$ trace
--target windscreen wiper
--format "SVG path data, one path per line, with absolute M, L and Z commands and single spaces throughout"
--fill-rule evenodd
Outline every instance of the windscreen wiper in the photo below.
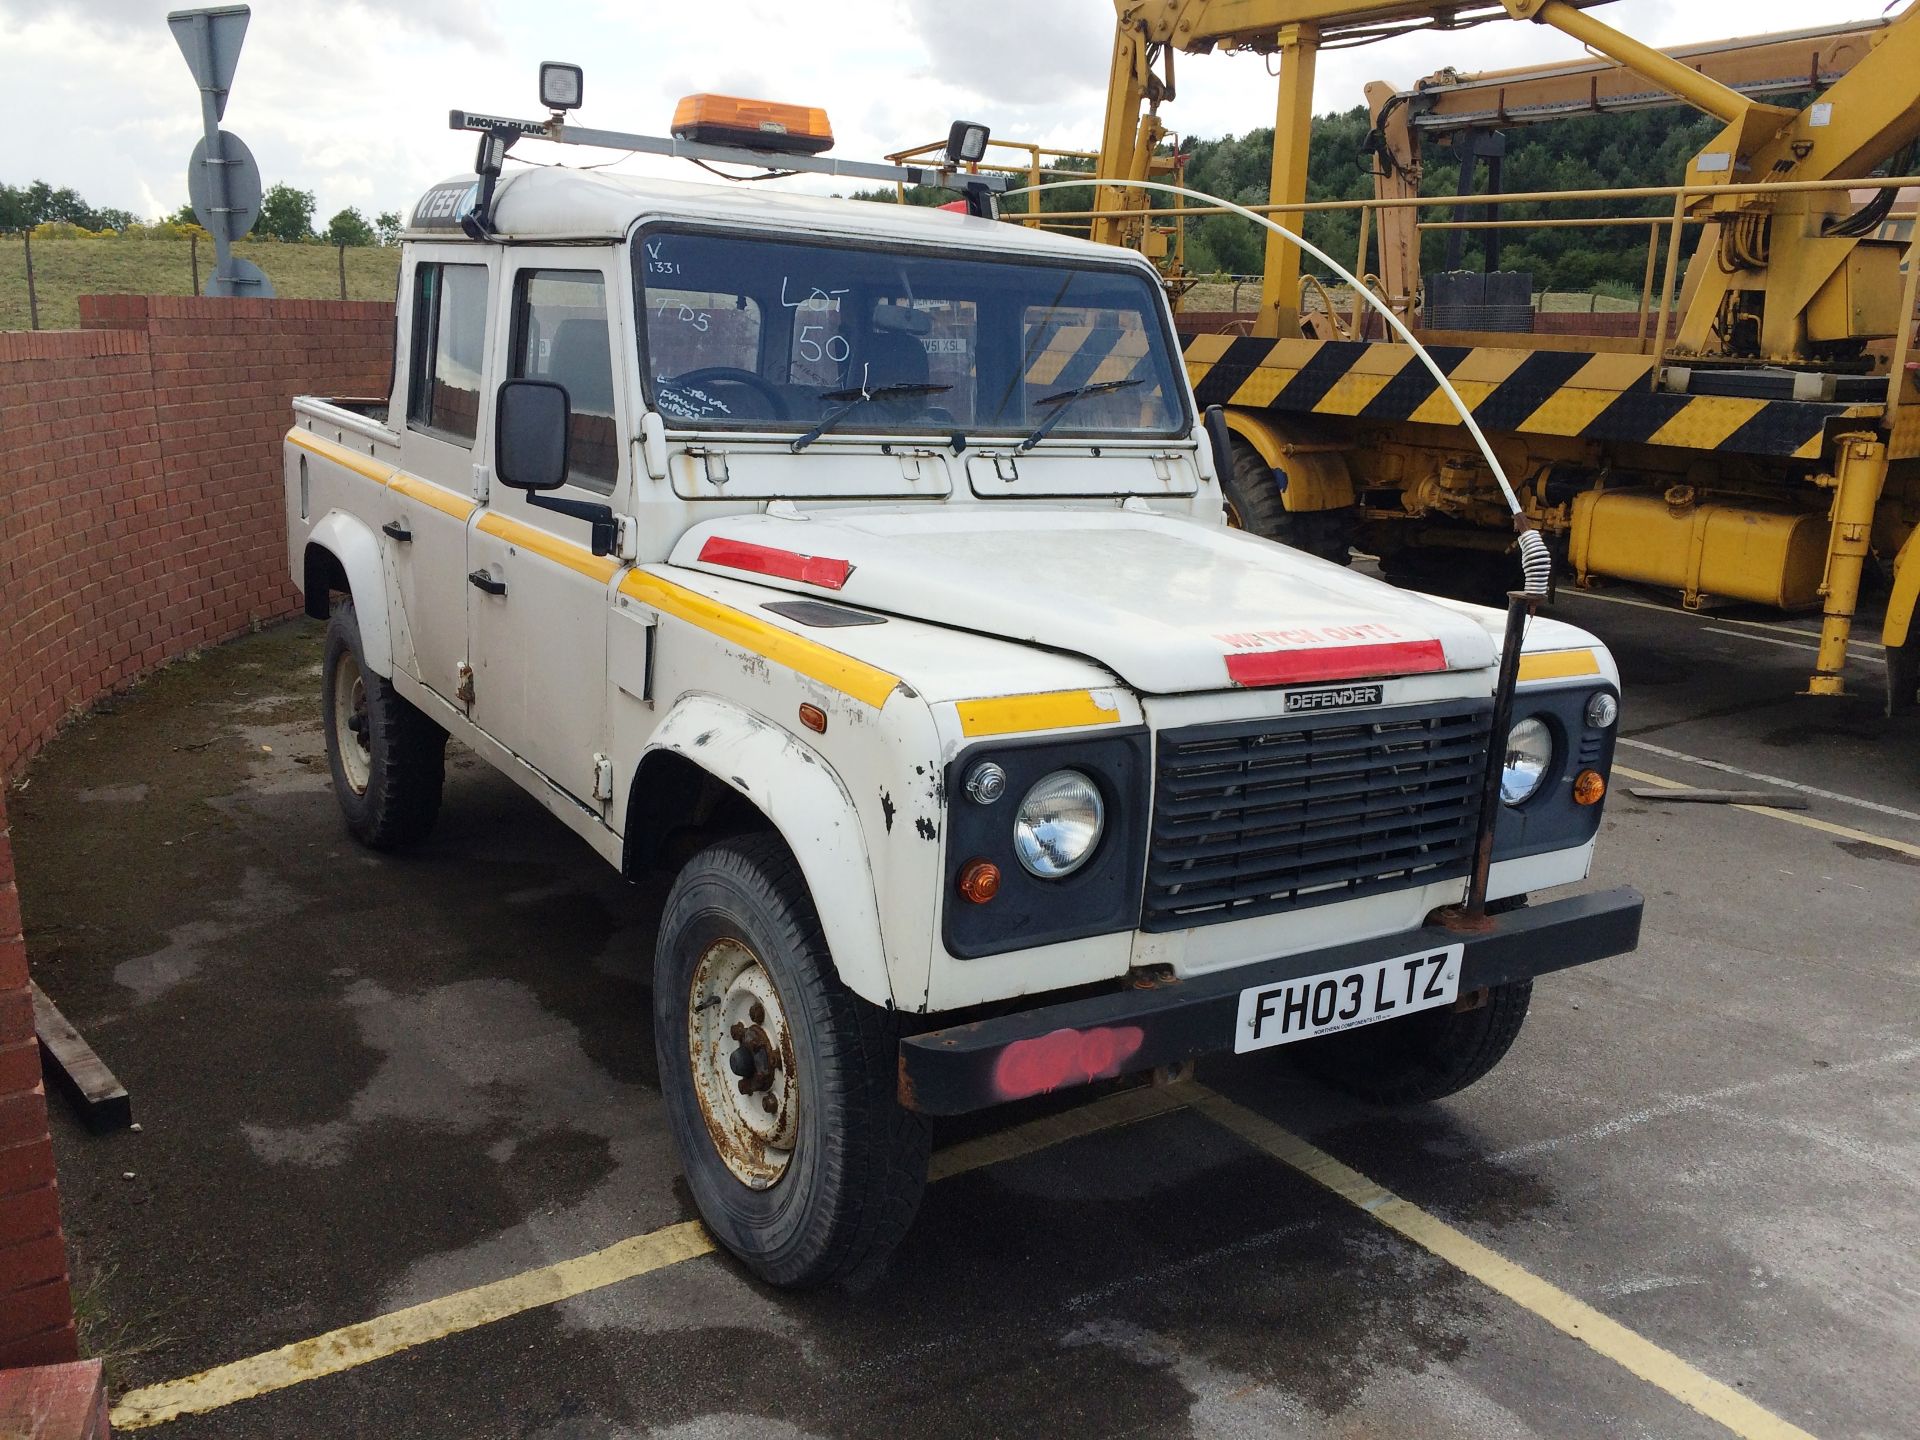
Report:
M 821 418 L 814 426 L 791 443 L 790 449 L 796 453 L 804 449 L 858 408 L 873 399 L 891 398 L 939 393 L 953 389 L 949 384 L 899 383 L 870 388 L 847 389 L 822 393 L 819 398 L 824 401 L 840 401 L 844 403 Z
M 1041 406 L 1056 407 L 1036 429 L 1019 446 L 1016 453 L 1025 453 L 1042 441 L 1061 420 L 1077 401 L 1091 395 L 1109 393 L 1145 383 L 1139 377 L 1102 382 L 1089 382 L 1073 390 L 1060 392 L 1042 398 L 1035 403 Z

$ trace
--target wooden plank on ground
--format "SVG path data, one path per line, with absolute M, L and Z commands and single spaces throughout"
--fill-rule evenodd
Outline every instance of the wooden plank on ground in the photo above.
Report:
M 90 1129 L 100 1132 L 126 1128 L 133 1123 L 129 1093 L 84 1039 L 34 981 L 29 981 L 36 1027 L 44 1064 L 80 1112 Z

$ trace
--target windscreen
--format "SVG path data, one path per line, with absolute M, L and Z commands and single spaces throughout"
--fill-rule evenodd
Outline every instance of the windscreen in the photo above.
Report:
M 1052 418 L 1051 437 L 1174 436 L 1187 429 L 1187 409 L 1157 287 L 1150 278 L 1131 270 L 908 250 L 794 242 L 703 231 L 656 228 L 644 231 L 636 251 L 649 399 L 671 428 L 733 427 L 805 433 L 824 423 L 835 432 L 1027 435 Z

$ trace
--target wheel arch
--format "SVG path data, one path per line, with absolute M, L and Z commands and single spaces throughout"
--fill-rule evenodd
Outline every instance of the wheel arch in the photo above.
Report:
M 634 770 L 628 793 L 623 840 L 625 873 L 632 879 L 664 866 L 674 834 L 691 827 L 726 833 L 763 827 L 777 835 L 792 854 L 807 885 L 840 978 L 849 989 L 871 1004 L 892 1006 L 893 993 L 880 926 L 878 901 L 862 826 L 850 794 L 825 760 L 796 737 L 750 712 L 712 696 L 689 696 L 680 701 L 659 725 Z
M 339 511 L 332 511 L 313 526 L 304 550 L 302 572 L 305 614 L 323 620 L 330 614 L 332 593 L 345 592 L 353 600 L 360 632 L 363 656 L 369 669 L 386 678 L 394 671 L 391 635 L 379 545 L 371 529 L 362 522 Z
M 1241 409 L 1229 408 L 1224 412 L 1229 431 L 1250 445 L 1281 482 L 1282 499 L 1290 512 L 1309 512 L 1352 507 L 1356 502 L 1356 491 L 1344 455 L 1325 449 L 1327 437 L 1307 433 L 1301 428 Z

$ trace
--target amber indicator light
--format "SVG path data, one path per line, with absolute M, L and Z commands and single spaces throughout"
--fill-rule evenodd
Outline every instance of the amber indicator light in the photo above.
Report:
M 1580 773 L 1573 785 L 1573 798 L 1579 805 L 1588 806 L 1599 803 L 1605 796 L 1607 787 L 1605 779 L 1598 771 L 1587 770 Z
M 799 707 L 799 718 L 805 727 L 817 733 L 825 733 L 827 726 L 827 716 L 821 708 L 807 702 Z
M 831 148 L 834 141 L 826 112 L 822 108 L 711 94 L 695 94 L 679 100 L 671 130 L 676 139 L 798 153 L 818 153 Z
M 998 893 L 1001 882 L 1001 872 L 995 864 L 984 859 L 977 858 L 967 862 L 960 872 L 958 888 L 963 897 L 974 904 L 984 904 L 992 900 Z

